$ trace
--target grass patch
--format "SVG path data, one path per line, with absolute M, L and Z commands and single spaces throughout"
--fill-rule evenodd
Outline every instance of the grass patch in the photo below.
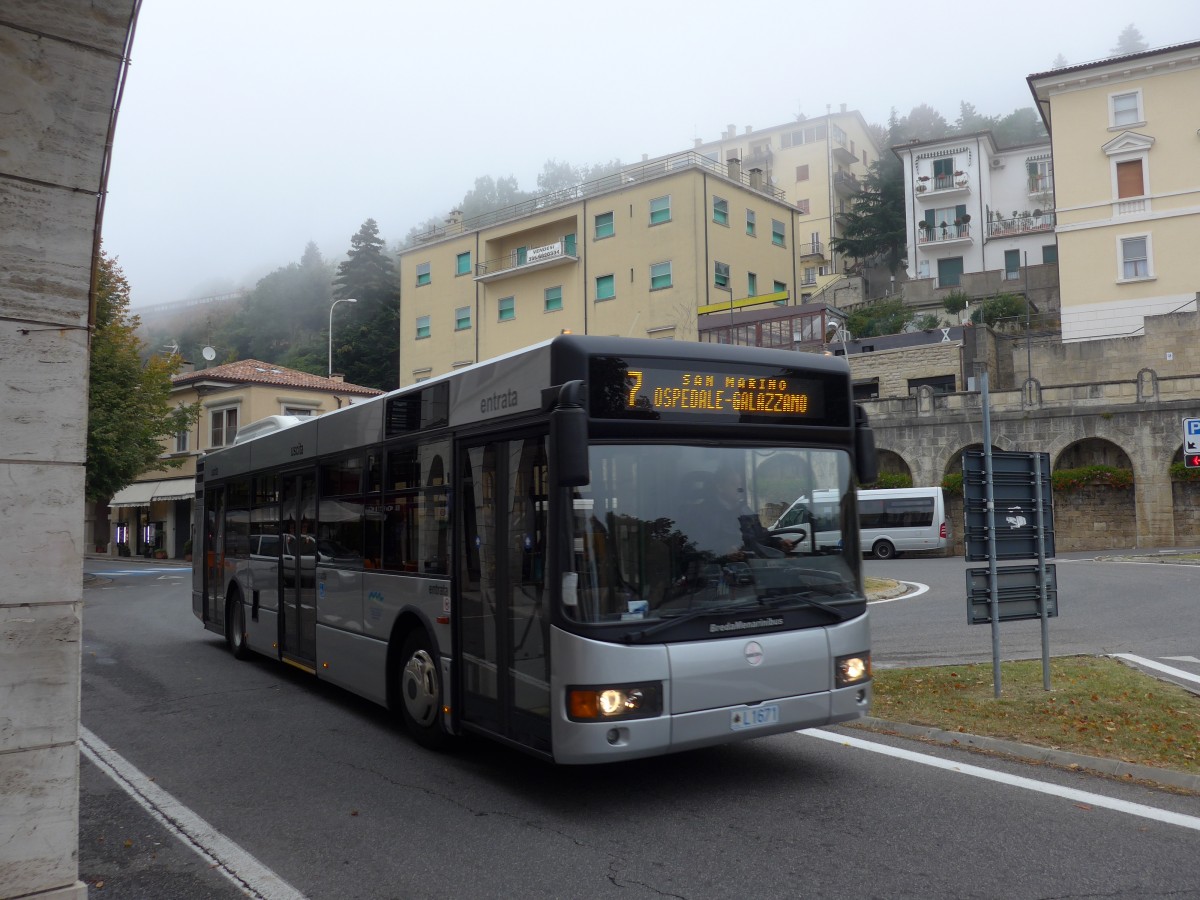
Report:
M 992 664 L 874 670 L 872 714 L 879 718 L 1004 739 L 1200 775 L 1200 697 L 1106 657 L 1064 657 L 1051 660 L 1051 692 L 1043 689 L 1041 659 L 1001 663 L 1001 698 L 995 699 Z

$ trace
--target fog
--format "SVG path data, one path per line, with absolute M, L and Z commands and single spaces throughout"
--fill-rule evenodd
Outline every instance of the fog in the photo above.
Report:
M 336 5 L 308 0 L 214 0 L 192 4 L 146 0 L 138 21 L 117 125 L 103 231 L 105 251 L 118 258 L 129 280 L 134 307 L 252 287 L 259 276 L 299 258 L 310 240 L 330 259 L 341 259 L 362 222 L 374 217 L 389 245 L 401 241 L 412 226 L 448 212 L 482 175 L 517 177 L 521 190 L 532 190 L 547 158 L 584 166 L 617 158 L 625 163 L 691 148 L 694 139 L 715 140 L 727 126 L 764 128 L 846 107 L 881 125 L 924 102 L 953 124 L 963 100 L 987 116 L 1033 106 L 1025 76 L 1053 68 L 1060 54 L 1070 66 L 1106 57 L 1130 23 L 1150 48 L 1200 39 L 1200 5 L 1193 0 L 1143 0 L 1140 4 L 1008 1 L 994 4 L 798 3 L 770 6 L 706 2 L 499 5 L 472 0 L 420 5 L 402 0 L 348 0 Z

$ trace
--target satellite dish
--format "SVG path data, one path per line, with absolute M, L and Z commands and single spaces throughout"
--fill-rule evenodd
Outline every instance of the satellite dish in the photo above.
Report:
M 210 361 L 214 360 L 216 356 L 216 351 L 210 346 L 205 346 L 202 351 L 202 355 L 205 360 Z

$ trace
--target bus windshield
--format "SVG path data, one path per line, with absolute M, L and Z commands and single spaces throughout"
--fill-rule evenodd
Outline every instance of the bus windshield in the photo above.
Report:
M 845 451 L 832 449 L 616 444 L 590 447 L 591 482 L 575 491 L 572 536 L 573 590 L 563 590 L 566 616 L 588 624 L 664 619 L 699 609 L 798 603 L 809 597 L 825 602 L 861 598 L 861 563 L 856 530 L 850 456 Z

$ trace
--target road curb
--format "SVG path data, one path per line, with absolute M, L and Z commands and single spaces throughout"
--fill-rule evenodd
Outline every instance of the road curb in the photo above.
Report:
M 1171 770 L 1023 744 L 1018 742 L 960 732 L 953 732 L 933 727 L 894 722 L 873 717 L 866 717 L 850 726 L 953 746 L 957 746 L 998 753 L 1036 763 L 1042 763 L 1070 769 L 1081 769 L 1121 779 L 1147 781 L 1173 788 L 1200 793 L 1200 776 Z

